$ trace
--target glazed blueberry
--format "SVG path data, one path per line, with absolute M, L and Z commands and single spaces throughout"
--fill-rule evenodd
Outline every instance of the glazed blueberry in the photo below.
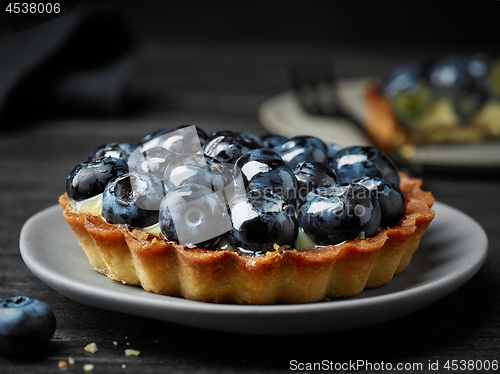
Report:
M 165 128 L 143 138 L 140 142 L 141 149 L 144 151 L 151 148 L 160 147 L 164 148 L 174 154 L 197 153 L 202 151 L 202 143 L 207 135 L 202 130 L 193 125 L 184 125 L 176 128 Z M 199 134 L 201 134 L 201 139 L 199 135 Z
M 306 136 L 297 136 L 283 143 L 276 151 L 293 170 L 300 162 L 304 161 L 325 162 L 328 160 L 329 150 L 325 143 L 316 137 Z
M 263 137 L 262 138 L 263 143 L 266 148 L 274 149 L 273 150 L 280 146 L 284 143 L 289 140 L 287 137 L 279 135 L 268 135 Z
M 298 190 L 298 184 L 294 173 L 283 159 L 275 151 L 265 148 L 260 148 L 249 151 L 240 157 L 234 165 L 233 174 L 239 189 L 248 192 L 252 190 L 270 190 L 292 203 L 296 202 Z
M 421 85 L 424 78 L 424 73 L 423 68 L 419 65 L 411 65 L 398 68 L 392 71 L 381 79 L 380 88 L 382 94 L 391 99 L 401 92 L 411 92 L 416 90 Z
M 119 158 L 111 157 L 104 157 L 91 161 L 82 163 L 76 166 L 69 174 L 67 178 L 66 190 L 70 199 L 74 201 L 81 201 L 97 195 L 103 192 L 108 182 L 118 176 L 128 172 L 128 167 L 125 161 Z
M 186 125 L 181 125 L 176 128 L 179 129 L 185 128 L 190 126 L 194 126 L 196 130 L 198 137 L 200 143 L 202 147 L 206 142 L 209 137 L 207 133 L 201 128 L 195 125 L 185 124 Z
M 128 158 L 137 147 L 137 145 L 133 145 L 128 143 L 109 143 L 104 145 L 103 145 L 96 149 L 93 153 L 89 155 L 85 162 L 88 162 L 103 157 L 112 157 L 119 158 L 128 163 Z
M 304 199 L 308 193 L 318 188 L 326 188 L 336 184 L 336 175 L 332 168 L 326 164 L 317 162 L 300 162 L 294 170 L 298 185 L 298 192 L 300 199 Z
M 259 137 L 250 133 L 246 132 L 238 132 L 238 135 L 243 139 L 245 143 L 248 147 L 253 149 L 257 148 L 261 148 L 265 147 L 263 140 Z
M 380 206 L 381 212 L 381 219 L 380 226 L 385 227 L 391 227 L 397 224 L 405 215 L 405 199 L 404 195 L 398 186 L 384 179 L 365 177 L 352 182 L 361 185 L 370 190 L 377 200 Z
M 163 135 L 167 134 L 170 132 L 175 130 L 175 127 L 165 127 L 147 135 L 139 141 L 139 145 L 142 146 L 147 143 L 162 136 Z M 157 144 L 151 144 L 151 147 L 157 146 Z
M 206 155 L 197 153 L 197 154 L 180 155 L 173 159 L 165 170 L 163 181 L 167 191 L 171 190 L 182 185 L 192 183 L 202 185 L 214 191 L 229 192 L 231 195 L 234 188 L 234 180 L 232 174 L 232 168 L 230 169 L 218 161 Z
M 151 174 L 127 173 L 118 177 L 110 182 L 103 193 L 102 210 L 102 216 L 108 223 L 115 224 L 125 224 L 135 228 L 144 228 L 158 223 L 158 219 L 159 207 L 164 195 L 164 188 L 161 180 Z
M 205 186 L 194 184 L 185 184 L 168 192 L 162 201 L 160 207 L 159 221 L 162 234 L 169 240 L 178 242 L 182 245 L 190 247 L 196 246 L 203 247 L 210 247 L 216 240 L 219 236 L 229 230 L 231 226 L 227 212 L 224 205 L 218 195 L 213 191 Z
M 253 149 L 259 148 L 259 145 L 255 143 L 242 138 L 238 133 L 229 131 L 217 131 L 208 139 L 204 147 L 204 153 L 208 156 L 213 158 L 223 163 L 234 164 L 239 157 Z
M 44 348 L 51 339 L 56 329 L 56 319 L 54 314 L 50 308 L 44 303 L 38 300 L 23 296 L 0 298 L 0 353 L 17 354 L 33 352 Z
M 161 146 L 147 149 L 139 154 L 135 153 L 130 157 L 129 170 L 143 174 L 151 173 L 162 180 L 167 167 L 173 159 L 179 155 L 171 152 Z
M 342 149 L 332 158 L 331 165 L 337 176 L 338 183 L 347 183 L 353 180 L 368 176 L 369 177 L 376 177 L 388 180 L 393 183 L 399 186 L 399 175 L 398 168 L 389 157 L 374 147 L 368 146 L 353 146 Z
M 461 88 L 469 86 L 471 82 L 471 77 L 468 73 L 466 64 L 464 59 L 457 57 L 450 57 L 439 61 L 438 61 L 431 65 L 428 71 L 428 78 L 430 82 L 434 87 L 452 90 L 460 90 Z
M 325 143 L 327 147 L 329 155 L 329 158 L 332 158 L 340 149 L 337 144 L 331 143 Z
M 298 222 L 294 206 L 283 199 L 280 196 L 269 191 L 253 190 L 244 195 L 239 196 L 230 203 L 229 208 L 229 213 L 233 229 L 227 232 L 226 237 L 229 242 L 234 248 L 238 248 L 245 253 L 259 255 L 274 249 L 274 245 L 285 246 L 283 245 L 293 246 L 298 233 Z
M 381 215 L 380 207 L 377 201 L 370 191 L 361 185 L 349 184 L 335 186 L 324 189 L 318 189 L 307 195 L 299 210 L 299 223 L 304 231 L 316 244 L 323 245 L 337 244 L 347 240 L 359 237 L 371 237 L 376 234 L 380 223 Z

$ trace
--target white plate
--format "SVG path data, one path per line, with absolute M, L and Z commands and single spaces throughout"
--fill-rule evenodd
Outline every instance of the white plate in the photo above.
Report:
M 307 134 L 318 137 L 327 142 L 335 143 L 341 148 L 353 145 L 370 145 L 370 142 L 364 132 L 346 121 L 323 116 L 316 116 L 305 113 L 299 105 L 292 91 L 286 91 L 265 101 L 259 108 L 258 113 L 260 122 L 269 132 L 289 137 Z M 431 168 L 443 168 L 463 171 L 463 166 L 472 169 L 500 169 L 500 141 L 493 140 L 470 145 L 454 144 L 426 145 L 418 147 L 412 162 Z M 338 83 L 338 89 L 340 100 L 348 112 L 364 124 L 366 116 L 364 98 L 366 87 L 371 78 L 342 79 Z
M 425 235 L 408 268 L 385 286 L 365 291 L 354 297 L 310 304 L 288 305 L 250 305 L 214 304 L 187 300 L 182 298 L 164 296 L 146 292 L 139 287 L 129 286 L 111 280 L 93 270 L 69 227 L 62 217 L 60 207 L 56 205 L 39 212 L 28 220 L 21 231 L 20 246 L 23 259 L 31 271 L 48 285 L 65 296 L 85 304 L 110 310 L 177 323 L 221 331 L 255 334 L 294 334 L 336 331 L 363 327 L 391 320 L 409 314 L 434 302 L 455 290 L 466 282 L 478 271 L 485 259 L 488 245 L 486 234 L 480 225 L 462 212 L 441 203 L 435 203 L 436 216 Z

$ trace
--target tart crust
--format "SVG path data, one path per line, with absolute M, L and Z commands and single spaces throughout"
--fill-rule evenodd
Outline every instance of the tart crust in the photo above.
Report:
M 141 286 L 147 291 L 170 296 L 182 296 L 188 299 L 209 302 L 231 302 L 243 304 L 308 303 L 334 297 L 348 297 L 358 294 L 365 288 L 377 287 L 387 283 L 397 274 L 406 269 L 423 235 L 435 214 L 431 208 L 435 200 L 430 192 L 421 191 L 422 181 L 400 173 L 401 187 L 406 199 L 406 214 L 396 226 L 379 231 L 373 238 L 355 239 L 339 244 L 303 252 L 279 249 L 261 256 L 251 257 L 225 250 L 189 249 L 161 237 L 156 237 L 126 226 L 110 225 L 99 216 L 73 212 L 66 193 L 58 199 L 63 209 L 63 216 L 73 231 L 94 269 L 114 280 L 127 284 Z

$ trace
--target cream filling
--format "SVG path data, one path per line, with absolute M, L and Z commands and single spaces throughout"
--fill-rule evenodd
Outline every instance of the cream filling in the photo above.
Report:
M 84 214 L 89 213 L 95 216 L 102 216 L 102 193 L 91 198 L 78 202 L 72 201 L 70 200 L 74 212 L 77 213 Z M 152 225 L 141 229 L 143 232 L 159 237 L 161 233 L 159 223 Z
M 102 208 L 102 193 L 91 198 L 79 202 L 71 201 L 71 204 L 75 213 L 85 214 L 89 213 L 95 216 L 101 216 Z M 304 232 L 303 228 L 299 228 L 298 236 L 295 242 L 295 249 L 298 251 L 306 251 L 321 248 Z M 227 240 L 223 234 L 215 245 L 217 248 L 230 251 L 237 251 Z M 161 233 L 160 225 L 158 223 L 154 225 L 140 229 L 141 231 L 154 236 L 159 237 Z

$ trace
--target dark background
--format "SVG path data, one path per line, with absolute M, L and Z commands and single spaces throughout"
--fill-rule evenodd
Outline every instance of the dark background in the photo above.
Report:
M 339 77 L 375 76 L 398 64 L 431 56 L 444 56 L 449 53 L 497 52 L 500 1 L 314 1 L 302 2 L 254 1 L 212 2 L 131 0 L 127 1 L 80 1 L 68 14 L 87 6 L 111 7 L 124 15 L 141 51 L 139 60 L 124 89 L 126 112 L 116 113 L 97 107 L 90 96 L 85 110 L 94 109 L 90 116 L 79 111 L 67 112 L 53 82 L 79 71 L 57 69 L 69 56 L 66 52 L 77 49 L 93 62 L 116 46 L 117 41 L 105 43 L 114 30 L 105 27 L 98 45 L 91 36 L 86 41 L 96 48 L 90 55 L 76 43 L 53 50 L 50 58 L 33 61 L 32 70 L 19 75 L 19 84 L 8 88 L 3 110 L 14 114 L 15 122 L 0 122 L 0 152 L 0 296 L 27 295 L 47 303 L 56 315 L 58 325 L 53 340 L 41 354 L 18 358 L 0 357 L 0 373 L 58 373 L 57 362 L 73 357 L 77 363 L 65 372 L 81 372 L 84 363 L 95 363 L 95 373 L 153 372 L 208 373 L 287 373 L 291 358 L 306 361 L 364 359 L 374 362 L 429 362 L 468 359 L 479 360 L 498 359 L 500 315 L 499 276 L 499 197 L 500 179 L 487 175 L 480 177 L 468 173 L 424 175 L 424 188 L 433 192 L 438 201 L 452 206 L 469 215 L 485 229 L 490 242 L 489 256 L 481 270 L 463 287 L 430 306 L 403 318 L 367 328 L 311 336 L 259 337 L 216 332 L 142 318 L 89 306 L 64 297 L 41 282 L 25 265 L 19 252 L 19 235 L 24 223 L 33 215 L 54 204 L 62 193 L 68 172 L 99 145 L 109 142 L 132 142 L 161 127 L 192 123 L 209 131 L 219 128 L 264 134 L 257 116 L 259 105 L 290 87 L 285 66 L 298 53 L 323 50 L 333 54 Z M 0 8 L 0 43 L 11 34 L 6 13 Z M 126 342 L 131 342 L 130 348 L 142 350 L 141 356 L 129 358 L 122 355 Z M 22 52 L 17 44 L 8 53 L 0 54 L 0 65 Z M 20 127 L 19 116 L 31 113 L 32 128 Z M 85 352 L 82 347 L 94 341 L 101 350 L 94 355 Z
M 119 8 L 124 12 L 141 35 L 150 40 L 201 41 L 230 41 L 251 42 L 282 41 L 316 43 L 351 43 L 378 44 L 397 43 L 403 45 L 412 45 L 416 44 L 491 47 L 497 43 L 500 2 L 495 0 L 471 1 L 403 1 L 399 0 L 311 1 L 173 1 L 151 0 L 138 1 L 130 0 L 66 0 L 62 2 L 69 11 L 73 8 L 96 4 Z M 8 15 L 4 10 L 9 1 L 2 0 L 1 29 L 2 35 L 13 31 L 8 26 Z
M 466 44 L 481 47 L 498 41 L 498 20 L 500 8 L 500 1 L 403 1 L 399 0 L 311 1 L 243 1 L 221 2 L 163 1 L 128 1 L 102 1 L 98 3 L 118 4 L 131 15 L 133 21 L 148 39 L 202 40 L 278 41 L 345 43 L 419 43 L 461 45 Z M 89 3 L 81 0 L 80 4 Z

